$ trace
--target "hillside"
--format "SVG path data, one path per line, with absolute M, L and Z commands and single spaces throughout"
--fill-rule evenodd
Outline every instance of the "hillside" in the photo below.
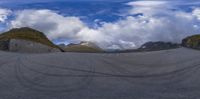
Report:
M 186 37 L 186 38 L 182 40 L 182 46 L 190 48 L 199 49 L 200 49 L 200 35 L 194 35 L 192 36 Z
M 143 51 L 150 51 L 165 50 L 172 49 L 180 47 L 180 45 L 178 44 L 173 43 L 169 42 L 166 42 L 159 41 L 155 42 L 148 42 L 142 45 L 138 50 Z
M 95 45 L 96 46 L 85 45 L 89 43 L 85 43 L 81 42 L 80 44 L 71 44 L 67 45 L 64 49 L 64 51 L 69 52 L 79 52 L 94 53 L 98 53 L 103 52 L 103 50 Z
M 27 27 L 23 27 L 25 28 L 19 28 L 11 29 L 10 31 L 2 33 L 0 36 L 0 40 L 4 40 L 5 42 L 5 40 L 16 39 L 20 39 L 27 40 L 40 43 L 45 45 L 50 46 L 55 48 L 59 48 L 59 47 L 53 44 L 44 34 L 44 33 L 41 32 Z
M 51 52 L 55 52 L 62 51 L 62 49 L 56 45 L 54 45 L 42 32 L 26 27 L 22 27 L 24 28 L 18 28 L 12 29 L 8 31 L 1 34 L 0 35 L 0 49 L 6 51 L 18 52 L 35 53 Z

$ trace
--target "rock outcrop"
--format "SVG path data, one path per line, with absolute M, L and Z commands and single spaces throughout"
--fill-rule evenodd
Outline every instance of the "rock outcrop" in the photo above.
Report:
M 26 28 L 21 28 L 13 29 L 7 32 L 1 34 L 0 37 L 0 50 L 15 52 L 26 53 L 42 53 L 57 52 L 61 52 L 61 49 L 57 46 L 52 43 L 43 33 L 33 29 L 25 27 Z
M 0 40 L 0 50 L 9 51 L 9 44 L 10 40 Z
M 182 40 L 182 46 L 195 49 L 200 49 L 200 35 L 195 35 L 187 37 L 186 38 Z
M 9 43 L 9 51 L 14 52 L 19 52 L 24 53 L 22 52 L 29 53 L 41 53 L 56 52 L 60 52 L 60 50 L 56 48 L 51 47 L 43 44 L 31 41 L 16 39 L 11 39 Z

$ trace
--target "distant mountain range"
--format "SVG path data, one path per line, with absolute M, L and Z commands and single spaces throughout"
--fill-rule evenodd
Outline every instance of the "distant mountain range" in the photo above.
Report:
M 184 39 L 183 38 L 182 44 L 176 44 L 169 42 L 164 42 L 160 41 L 156 42 L 148 42 L 142 45 L 140 48 L 136 49 L 118 50 L 106 51 L 97 46 L 95 43 L 87 41 L 80 42 L 79 44 L 73 44 L 73 43 L 66 45 L 62 44 L 60 45 L 56 45 L 49 40 L 42 32 L 26 27 L 22 27 L 24 28 L 18 28 L 12 29 L 4 33 L 0 34 L 0 50 L 15 52 L 30 53 L 40 53 L 59 52 L 72 52 L 93 53 L 112 52 L 112 53 L 119 52 L 132 52 L 151 51 L 164 50 L 177 48 L 182 46 L 185 47 L 197 49 L 200 49 L 200 35 L 196 35 L 188 37 Z
M 148 42 L 142 45 L 138 50 L 144 51 L 148 51 L 161 50 L 171 49 L 180 47 L 180 44 L 173 43 L 169 42 L 165 42 L 159 41 L 157 42 Z

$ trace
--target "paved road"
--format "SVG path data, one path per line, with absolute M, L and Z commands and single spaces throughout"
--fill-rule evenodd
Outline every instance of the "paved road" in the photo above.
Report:
M 183 48 L 163 51 L 136 53 L 107 54 L 68 53 L 37 54 L 18 54 L 14 53 L 0 52 L 0 99 L 199 99 L 200 95 L 200 51 Z

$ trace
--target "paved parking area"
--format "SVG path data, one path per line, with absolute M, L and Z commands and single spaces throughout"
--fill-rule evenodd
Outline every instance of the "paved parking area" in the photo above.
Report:
M 73 53 L 62 53 L 40 54 L 21 54 L 4 52 L 0 52 L 0 99 L 198 99 L 200 96 L 200 51 L 183 48 L 179 48 L 177 49 L 151 52 L 135 53 L 102 54 Z

